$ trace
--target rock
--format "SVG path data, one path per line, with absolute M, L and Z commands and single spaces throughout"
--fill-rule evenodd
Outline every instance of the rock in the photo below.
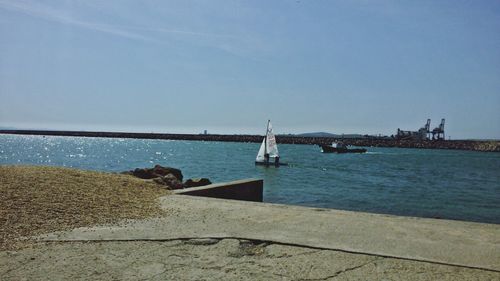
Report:
M 182 172 L 178 169 L 173 168 L 169 167 L 164 167 L 156 164 L 153 168 L 136 168 L 135 170 L 123 172 L 121 173 L 124 174 L 131 175 L 143 179 L 152 179 L 155 183 L 166 186 L 167 189 L 182 189 L 183 187 L 182 181 L 183 177 Z
M 208 178 L 192 178 L 194 179 L 189 179 L 183 184 L 184 186 L 184 188 L 195 187 L 208 185 L 212 183 Z
M 182 182 L 183 178 L 183 176 L 181 170 L 169 167 L 164 167 L 159 165 L 155 165 L 154 169 L 153 167 L 153 172 L 158 175 L 165 176 L 169 174 L 171 174 L 175 176 L 178 180 Z
M 182 172 L 178 169 L 173 168 L 169 167 L 164 167 L 159 165 L 155 165 L 154 168 L 136 168 L 135 170 L 131 171 L 123 172 L 123 174 L 127 174 L 135 176 L 142 179 L 152 179 L 160 177 L 164 177 L 170 174 L 174 176 L 176 178 L 181 182 L 182 182 L 183 178 Z
M 153 181 L 159 184 L 164 185 L 168 187 L 168 189 L 181 189 L 184 187 L 183 186 L 182 182 L 177 179 L 173 174 L 168 174 L 165 176 L 161 176 L 153 179 Z

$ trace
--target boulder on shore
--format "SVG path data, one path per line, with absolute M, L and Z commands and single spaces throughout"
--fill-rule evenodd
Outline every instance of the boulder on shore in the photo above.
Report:
M 143 179 L 152 179 L 160 177 L 163 177 L 168 175 L 171 174 L 180 181 L 184 180 L 183 179 L 183 176 L 181 170 L 174 168 L 168 167 L 164 167 L 160 165 L 156 165 L 152 168 L 136 168 L 135 170 L 123 172 L 122 174 L 128 174 Z
M 177 189 L 181 189 L 185 188 L 203 186 L 208 185 L 212 183 L 208 178 L 198 178 L 188 179 L 186 182 L 182 183 L 183 176 L 181 170 L 174 168 L 168 167 L 164 167 L 160 165 L 156 165 L 152 168 L 137 168 L 134 170 L 122 172 L 124 174 L 131 175 L 142 179 L 151 180 L 158 184 L 163 185 L 168 189 L 172 190 Z
M 168 167 L 164 167 L 160 165 L 156 165 L 152 168 L 137 168 L 134 170 L 123 172 L 121 173 L 124 174 L 131 175 L 143 179 L 152 179 L 155 183 L 159 184 L 164 185 L 169 189 L 182 189 L 183 187 L 182 181 L 183 177 L 181 170 L 174 168 Z
M 167 175 L 162 177 L 160 177 L 154 178 L 153 181 L 159 184 L 164 185 L 168 187 L 168 189 L 181 189 L 184 187 L 183 186 L 182 182 L 177 179 L 174 175 L 170 174 Z
M 207 178 L 192 178 L 194 179 L 189 179 L 183 184 L 184 188 L 195 187 L 208 185 L 213 183 Z

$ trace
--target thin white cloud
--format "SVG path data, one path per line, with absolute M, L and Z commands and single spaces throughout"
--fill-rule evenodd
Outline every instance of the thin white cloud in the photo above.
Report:
M 235 36 L 219 34 L 196 32 L 184 30 L 161 28 L 137 27 L 115 25 L 111 25 L 82 21 L 75 19 L 62 10 L 58 10 L 47 6 L 32 2 L 20 1 L 12 1 L 0 0 L 0 7 L 6 9 L 23 13 L 35 17 L 50 21 L 77 26 L 83 28 L 111 34 L 132 39 L 146 40 L 150 40 L 152 39 L 131 31 L 132 30 L 138 30 L 155 32 L 188 35 L 207 37 L 236 38 Z
M 250 55 L 252 46 L 258 45 L 248 38 L 224 34 L 209 33 L 157 27 L 112 25 L 80 20 L 71 15 L 68 10 L 56 9 L 52 7 L 35 2 L 0 0 L 0 9 L 5 9 L 48 21 L 68 25 L 121 37 L 134 40 L 153 42 L 163 44 L 168 43 L 159 38 L 152 36 L 147 36 L 143 34 L 148 32 L 153 33 L 176 34 L 196 38 L 196 44 L 206 45 L 205 46 L 218 49 L 229 54 L 240 57 L 245 57 L 254 60 L 258 60 Z M 248 42 L 252 41 L 252 45 Z
M 144 36 L 116 26 L 82 21 L 73 18 L 64 11 L 54 9 L 50 7 L 34 3 L 22 1 L 8 1 L 0 0 L 0 8 L 8 9 L 9 10 L 23 13 L 30 16 L 58 23 L 71 25 L 86 29 L 92 30 L 126 38 L 131 39 L 148 41 L 152 41 L 152 39 Z

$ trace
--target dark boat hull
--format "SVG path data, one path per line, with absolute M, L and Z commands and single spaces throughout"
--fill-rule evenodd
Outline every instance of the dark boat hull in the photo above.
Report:
M 275 167 L 284 166 L 288 166 L 288 163 L 281 163 L 281 162 L 277 165 L 273 162 L 257 162 L 256 160 L 255 165 L 269 167 Z
M 367 150 L 363 148 L 355 149 L 341 148 L 337 148 L 327 145 L 320 145 L 323 153 L 365 153 Z

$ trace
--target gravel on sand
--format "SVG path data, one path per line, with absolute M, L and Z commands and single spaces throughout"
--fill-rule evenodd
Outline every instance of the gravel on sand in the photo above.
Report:
M 140 179 L 127 175 L 116 174 L 57 167 L 35 166 L 8 166 L 0 165 L 0 250 L 8 250 L 30 245 L 29 241 L 19 240 L 18 238 L 31 236 L 51 232 L 71 229 L 79 227 L 113 223 L 125 219 L 139 219 L 164 215 L 157 201 L 158 197 L 168 194 L 169 192 L 153 182 Z

